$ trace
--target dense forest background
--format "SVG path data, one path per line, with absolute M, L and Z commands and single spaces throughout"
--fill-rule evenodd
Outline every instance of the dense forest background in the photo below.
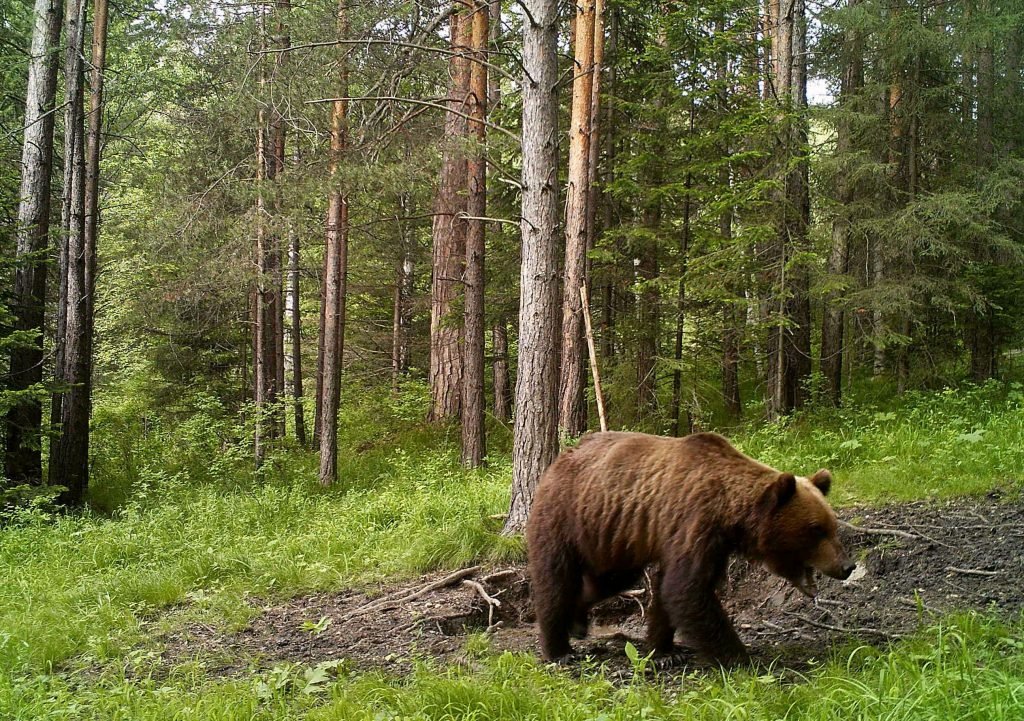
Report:
M 316 448 L 323 483 L 337 481 L 337 417 L 358 399 L 404 409 L 408 420 L 451 428 L 470 467 L 515 445 L 517 497 L 562 439 L 599 426 L 578 287 L 585 286 L 609 426 L 675 434 L 779 418 L 806 406 L 841 405 L 847 388 L 870 381 L 894 393 L 1004 375 L 1020 345 L 1023 325 L 1024 5 L 1014 1 L 721 0 L 705 3 L 465 3 L 201 2 L 117 3 L 98 33 L 99 4 L 16 1 L 0 8 L 0 410 L 6 419 L 3 504 L 40 497 L 108 509 L 128 490 L 104 485 L 139 481 L 121 468 L 170 426 L 203 439 L 210 464 L 243 461 L 273 470 L 278 458 Z M 50 181 L 47 230 L 25 222 L 25 143 L 51 121 L 52 162 L 38 169 Z M 55 95 L 32 110 L 29 62 L 52 66 Z M 32 45 L 41 6 L 65 25 L 59 44 Z M 83 39 L 103 35 L 107 45 L 99 60 Z

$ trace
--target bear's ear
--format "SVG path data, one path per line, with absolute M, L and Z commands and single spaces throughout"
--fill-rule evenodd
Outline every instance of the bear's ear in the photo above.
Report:
M 827 469 L 821 469 L 814 474 L 810 479 L 811 483 L 820 490 L 821 493 L 826 496 L 829 494 L 832 482 L 832 475 Z
M 796 493 L 796 477 L 791 473 L 781 473 L 773 482 L 766 492 L 763 501 L 769 510 L 774 510 L 781 507 L 790 501 Z

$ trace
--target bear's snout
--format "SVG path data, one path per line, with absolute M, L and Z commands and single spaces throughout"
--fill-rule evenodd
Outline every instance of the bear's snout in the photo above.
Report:
M 844 580 L 848 579 L 856 567 L 856 563 L 850 562 L 852 561 L 847 561 L 843 566 L 840 572 L 839 580 Z

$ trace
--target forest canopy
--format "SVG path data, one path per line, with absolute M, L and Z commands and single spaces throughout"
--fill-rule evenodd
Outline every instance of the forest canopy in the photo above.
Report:
M 322 483 L 337 481 L 338 413 L 353 396 L 377 388 L 414 400 L 429 392 L 428 423 L 458 427 L 464 465 L 479 466 L 493 447 L 508 448 L 510 422 L 515 466 L 510 530 L 522 521 L 535 480 L 559 444 L 601 424 L 672 434 L 782 417 L 806 406 L 839 406 L 849 386 L 870 379 L 898 392 L 999 377 L 1022 338 L 1023 4 L 1012 2 L 736 0 L 661 4 L 606 0 L 509 2 L 124 2 L 107 9 L 104 0 L 15 0 L 0 10 L 0 290 L 0 409 L 5 419 L 4 504 L 56 487 L 59 501 L 78 506 L 89 494 L 90 433 L 144 433 L 155 424 L 178 424 L 213 404 L 233 425 L 224 443 L 259 464 L 283 448 L 318 449 Z M 591 353 L 581 305 L 589 301 Z M 599 410 L 592 365 L 602 377 Z

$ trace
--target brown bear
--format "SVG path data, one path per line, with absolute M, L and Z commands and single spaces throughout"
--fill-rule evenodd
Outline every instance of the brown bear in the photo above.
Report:
M 748 657 L 715 592 L 732 553 L 760 562 L 810 596 L 815 594 L 814 571 L 845 580 L 855 568 L 837 536 L 837 520 L 825 497 L 832 481 L 829 472 L 822 469 L 809 479 L 780 472 L 741 453 L 720 435 L 702 432 L 678 439 L 629 432 L 602 432 L 585 436 L 576 448 L 564 451 L 543 474 L 535 495 L 526 533 L 533 600 L 544 658 L 555 661 L 571 652 L 569 637 L 586 635 L 588 611 L 596 603 L 636 584 L 649 564 L 657 564 L 648 616 L 648 643 L 659 653 L 672 652 L 677 628 L 696 650 L 722 664 L 745 662 Z

